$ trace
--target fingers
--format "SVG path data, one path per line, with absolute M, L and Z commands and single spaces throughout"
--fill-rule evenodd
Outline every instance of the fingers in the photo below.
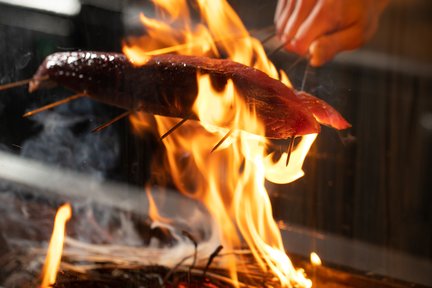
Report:
M 344 0 L 279 0 L 277 10 L 275 16 L 275 21 L 277 32 L 281 39 L 285 44 L 285 49 L 304 55 L 310 54 L 310 59 L 311 65 L 319 66 L 330 60 L 339 52 L 356 48 L 360 46 L 368 39 L 372 36 L 377 27 L 379 15 L 390 0 L 352 0 L 348 1 Z
M 313 8 L 311 13 L 306 19 L 299 27 L 295 34 L 294 39 L 291 43 L 291 49 L 301 55 L 305 55 L 307 53 L 310 46 L 313 41 L 321 36 L 333 31 L 336 24 L 328 15 L 329 11 L 327 6 L 323 5 L 324 1 L 319 1 Z
M 282 35 L 284 28 L 290 17 L 294 9 L 297 2 L 297 0 L 279 0 L 281 1 L 277 4 L 281 3 L 281 9 L 279 17 L 275 19 L 275 23 L 276 29 L 278 35 Z
M 295 36 L 299 27 L 308 16 L 311 12 L 316 3 L 316 0 L 299 0 L 296 4 L 292 13 L 287 21 L 282 33 L 282 41 L 287 42 L 292 40 Z
M 312 42 L 309 51 L 311 57 L 310 60 L 310 64 L 313 66 L 320 66 L 331 60 L 336 54 L 342 51 L 351 50 L 360 47 L 366 40 L 363 26 L 357 24 L 346 29 L 338 31 L 334 33 L 329 35 L 325 35 Z
M 277 5 L 274 17 L 274 23 L 278 22 L 279 17 L 280 18 L 284 8 L 285 8 L 286 5 L 288 0 L 279 0 L 277 4 Z

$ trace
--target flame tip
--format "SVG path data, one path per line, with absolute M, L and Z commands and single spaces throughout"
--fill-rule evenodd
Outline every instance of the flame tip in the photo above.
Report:
M 54 283 L 55 285 L 57 273 L 60 266 L 61 258 L 63 249 L 65 234 L 65 229 L 66 223 L 72 216 L 72 208 L 69 203 L 65 203 L 58 209 L 55 217 L 54 226 L 51 238 L 49 243 L 47 255 L 45 261 L 43 268 L 43 274 L 42 279 L 41 288 L 46 288 L 51 287 Z

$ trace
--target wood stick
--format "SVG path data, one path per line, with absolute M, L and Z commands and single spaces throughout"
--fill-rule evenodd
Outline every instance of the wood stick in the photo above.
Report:
M 283 47 L 284 48 L 287 43 L 284 43 L 282 44 L 277 47 L 272 51 L 267 54 L 268 58 L 270 58 L 280 51 Z
M 181 126 L 192 116 L 190 115 L 187 116 L 179 122 L 176 124 L 166 132 L 160 137 L 160 140 L 162 140 L 168 136 Z
M 50 109 L 61 105 L 82 97 L 86 95 L 85 93 L 79 93 L 58 101 L 47 105 L 28 112 L 23 115 L 23 117 L 29 117 L 34 115 L 45 111 Z
M 219 148 L 222 143 L 233 133 L 234 129 L 230 129 L 226 135 L 213 147 L 210 153 L 212 153 L 218 148 Z
M 119 115 L 105 123 L 95 128 L 90 132 L 94 133 L 99 132 L 104 129 L 108 127 L 118 121 L 126 117 L 131 114 L 131 111 L 127 111 Z
M 287 155 L 286 166 L 290 165 L 289 164 L 290 158 L 294 147 L 294 143 L 295 137 L 294 134 L 291 138 L 288 148 Z
M 198 251 L 197 250 L 198 244 L 192 234 L 191 234 L 187 231 L 183 230 L 182 233 L 185 236 L 193 243 L 194 247 L 194 251 L 192 264 L 190 265 L 188 273 L 188 284 L 190 287 L 191 279 L 191 270 L 195 267 L 198 255 Z
M 0 91 L 9 89 L 25 85 L 29 83 L 29 82 L 33 80 L 34 79 L 24 79 L 26 80 L 22 80 L 11 83 L 6 84 L 2 85 L 0 85 Z
M 204 269 L 203 274 L 203 278 L 205 278 L 207 271 L 209 268 L 215 257 L 218 256 L 218 255 L 223 248 L 222 244 L 221 246 L 220 244 L 210 256 Z
M 270 34 L 262 40 L 261 39 L 261 44 L 263 44 L 263 45 L 270 40 L 276 36 L 276 32 L 274 32 Z
M 33 78 L 21 80 L 14 82 L 2 85 L 0 85 L 0 91 L 1 91 L 17 87 L 25 85 L 31 82 L 32 81 L 44 81 L 49 79 L 47 75 L 46 77 L 39 78 L 37 79 Z
M 186 256 L 171 269 L 165 276 L 163 280 L 162 288 L 163 287 L 165 287 L 165 285 L 168 280 L 179 268 L 184 262 L 190 258 L 190 256 Z

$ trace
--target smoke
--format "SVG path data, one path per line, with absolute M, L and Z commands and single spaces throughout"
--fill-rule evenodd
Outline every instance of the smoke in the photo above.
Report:
M 21 70 L 27 67 L 31 60 L 32 60 L 33 54 L 34 53 L 29 52 L 21 54 L 19 57 L 16 58 L 15 65 L 15 69 L 17 70 Z
M 73 212 L 72 218 L 67 224 L 67 235 L 90 247 L 103 247 L 104 255 L 107 259 L 127 261 L 139 256 L 130 253 L 137 253 L 144 255 L 154 255 L 150 257 L 139 257 L 139 263 L 146 265 L 156 264 L 171 266 L 176 264 L 186 256 L 193 255 L 194 247 L 191 242 L 182 232 L 186 231 L 198 241 L 199 256 L 206 257 L 211 254 L 218 245 L 219 236 L 210 216 L 200 204 L 177 193 L 168 192 L 163 196 L 156 192 L 154 198 L 162 216 L 177 215 L 177 219 L 171 218 L 170 223 L 154 222 L 148 217 L 148 207 L 144 204 L 142 213 L 137 214 L 83 200 L 72 202 Z M 10 184 L 9 190 L 0 190 L 0 211 L 4 212 L 0 220 L 0 263 L 6 264 L 0 271 L 0 286 L 9 287 L 36 287 L 38 281 L 48 242 L 51 235 L 56 209 L 67 200 L 53 195 L 48 198 L 33 192 L 29 194 L 30 188 L 25 188 Z M 78 253 L 78 258 L 93 255 L 91 251 L 75 247 L 70 243 L 65 246 L 65 253 L 69 252 Z M 111 244 L 114 246 L 97 246 L 101 244 Z
M 142 236 L 136 228 L 130 213 L 109 207 L 103 206 L 88 202 L 73 202 L 73 216 L 70 224 L 73 225 L 73 231 L 69 235 L 76 239 L 87 243 L 100 244 L 111 244 L 135 246 L 143 246 L 149 241 L 145 238 L 150 236 L 148 235 Z M 143 216 L 136 220 L 143 224 L 148 230 L 149 225 L 147 217 Z
M 193 243 L 182 232 L 186 231 L 200 243 L 199 248 L 202 255 L 210 255 L 219 244 L 219 235 L 210 216 L 204 208 L 194 201 L 176 193 L 165 193 L 154 188 L 152 193 L 161 216 L 170 220 L 166 224 L 162 221 L 152 221 L 148 215 L 148 203 L 143 203 L 143 210 L 138 213 L 127 212 L 88 201 L 72 201 L 73 215 L 67 226 L 67 235 L 79 241 L 93 245 L 106 244 L 123 245 L 128 253 L 128 247 L 142 247 L 142 251 L 148 248 L 160 249 L 159 258 L 146 258 L 142 260 L 158 263 L 162 265 L 174 265 L 183 258 L 194 253 Z M 42 127 L 41 131 L 21 144 L 21 157 L 37 160 L 51 165 L 74 170 L 103 180 L 109 171 L 115 168 L 120 158 L 119 134 L 112 126 L 98 133 L 91 133 L 90 129 L 110 119 L 98 116 L 93 103 L 85 98 L 66 105 L 36 115 L 30 119 L 37 125 Z M 63 199 L 58 196 L 37 196 L 36 191 L 0 181 L 0 209 L 4 216 L 0 218 L 0 244 L 5 247 L 4 251 L 0 249 L 0 259 L 9 265 L 0 274 L 0 285 L 23 287 L 15 279 L 21 279 L 23 274 L 33 276 L 26 282 L 37 281 L 45 250 L 51 234 L 56 210 L 61 204 L 72 199 Z M 24 259 L 19 266 L 12 265 L 21 255 Z M 12 151 L 10 147 L 0 144 L 0 150 Z M 8 255 L 12 255 L 8 262 Z
M 109 170 L 114 168 L 118 162 L 120 150 L 119 143 L 118 134 L 111 126 L 98 133 L 90 133 L 89 120 L 94 118 L 91 104 L 85 99 L 81 99 L 79 104 L 80 108 L 80 114 L 73 113 L 76 108 L 70 104 L 52 112 L 48 111 L 37 115 L 32 119 L 43 127 L 42 131 L 36 136 L 25 141 L 22 145 L 21 155 L 30 158 L 78 171 L 88 173 L 96 177 L 103 178 Z

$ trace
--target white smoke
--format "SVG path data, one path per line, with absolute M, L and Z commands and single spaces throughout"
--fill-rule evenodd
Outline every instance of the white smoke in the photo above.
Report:
M 82 100 L 78 100 L 81 108 L 82 106 L 81 114 L 70 113 L 68 106 L 62 107 L 62 110 L 48 111 L 35 115 L 32 119 L 37 123 L 42 125 L 43 129 L 38 135 L 29 139 L 22 144 L 21 156 L 32 158 L 44 162 L 82 172 L 89 173 L 97 177 L 103 178 L 106 172 L 115 167 L 118 161 L 120 151 L 118 135 L 115 130 L 109 127 L 98 133 L 90 133 L 90 127 L 85 131 L 74 132 L 74 127 L 82 123 L 86 123 L 93 117 L 88 106 L 88 101 Z

